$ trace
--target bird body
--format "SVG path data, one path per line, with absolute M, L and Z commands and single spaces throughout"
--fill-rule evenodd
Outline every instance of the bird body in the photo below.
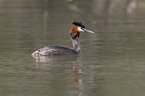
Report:
M 33 57 L 34 55 L 39 56 L 53 56 L 56 55 L 54 56 L 65 55 L 69 55 L 78 54 L 80 53 L 75 50 L 71 48 L 64 46 L 51 45 L 47 45 L 49 46 L 46 46 L 42 48 L 39 49 L 33 53 L 32 52 Z

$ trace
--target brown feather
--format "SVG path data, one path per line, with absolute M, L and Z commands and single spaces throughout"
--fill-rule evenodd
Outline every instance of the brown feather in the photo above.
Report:
M 74 37 L 79 37 L 80 36 L 80 32 L 78 30 L 78 26 L 77 25 L 73 25 L 71 28 L 70 32 L 73 36 Z

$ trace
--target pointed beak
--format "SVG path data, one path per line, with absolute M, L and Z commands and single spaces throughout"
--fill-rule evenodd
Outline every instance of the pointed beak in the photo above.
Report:
M 86 28 L 81 29 L 85 32 L 94 33 L 93 31 L 85 29 Z

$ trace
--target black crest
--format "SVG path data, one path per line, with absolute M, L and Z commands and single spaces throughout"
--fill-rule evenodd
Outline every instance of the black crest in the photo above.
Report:
M 74 21 L 72 24 L 85 28 L 85 26 L 81 23 L 83 22 L 78 22 Z

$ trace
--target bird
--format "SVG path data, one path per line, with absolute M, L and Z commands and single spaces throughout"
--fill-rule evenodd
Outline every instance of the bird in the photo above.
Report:
M 53 56 L 68 55 L 72 55 L 81 54 L 81 50 L 79 41 L 80 33 L 83 32 L 94 33 L 94 32 L 87 29 L 85 27 L 82 22 L 74 21 L 72 24 L 72 26 L 69 32 L 70 37 L 72 41 L 73 48 L 70 48 L 65 46 L 53 45 L 49 45 L 39 49 L 35 51 L 31 54 L 33 57 L 46 56 Z

